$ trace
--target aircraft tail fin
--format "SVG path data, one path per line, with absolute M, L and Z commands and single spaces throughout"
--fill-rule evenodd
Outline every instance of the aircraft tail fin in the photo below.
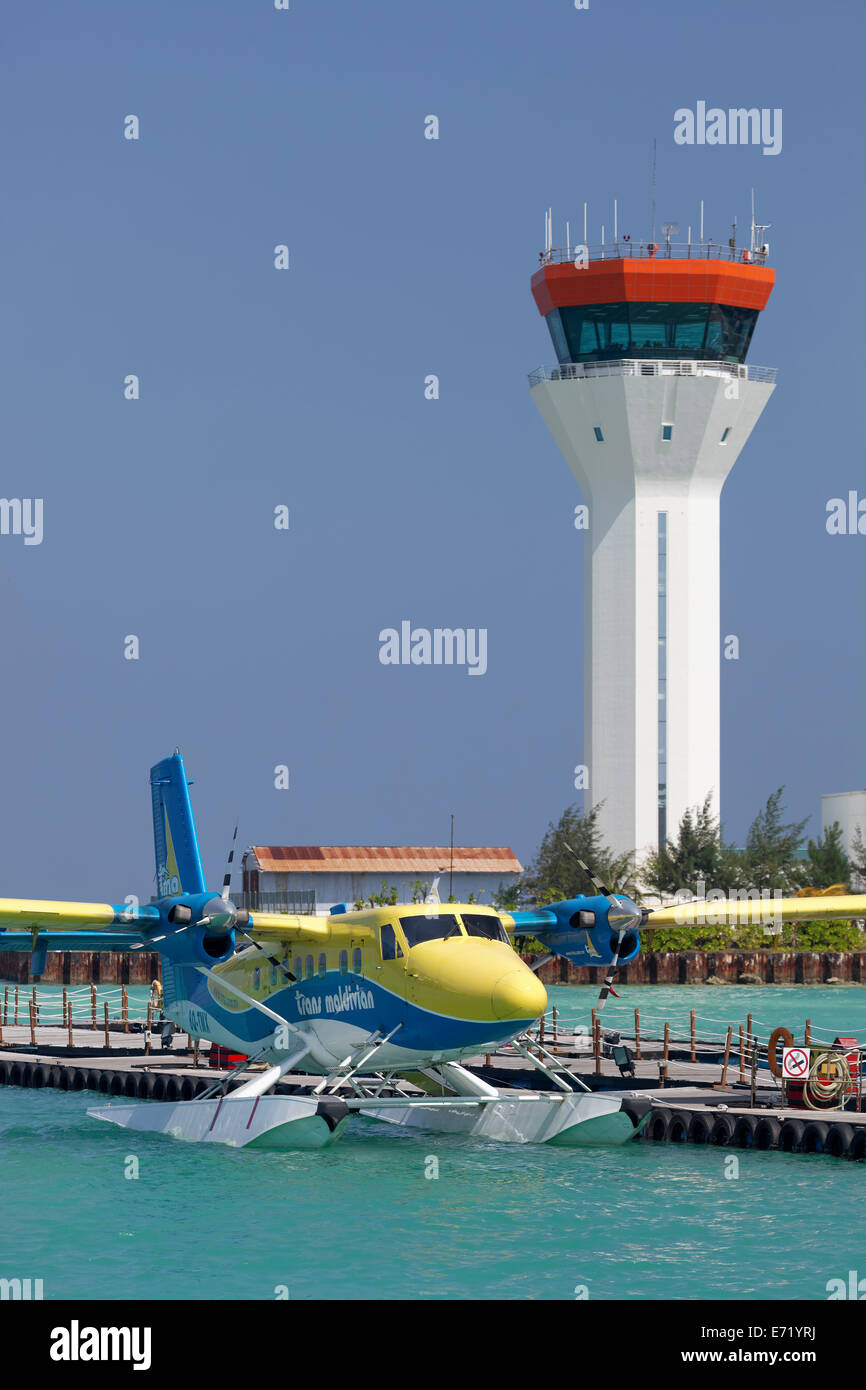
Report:
M 177 897 L 184 893 L 205 893 L 206 888 L 183 760 L 177 749 L 174 754 L 153 766 L 150 771 L 156 863 L 157 890 L 159 897 Z

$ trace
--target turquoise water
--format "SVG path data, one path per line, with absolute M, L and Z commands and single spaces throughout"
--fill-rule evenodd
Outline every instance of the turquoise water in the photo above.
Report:
M 292 1299 L 328 1298 L 571 1299 L 580 1285 L 595 1299 L 825 1299 L 827 1280 L 866 1270 L 866 1247 L 861 1222 L 866 1166 L 828 1158 L 738 1151 L 739 1177 L 725 1178 L 732 1151 L 635 1143 L 622 1148 L 581 1150 L 485 1144 L 463 1138 L 409 1135 L 355 1117 L 334 1147 L 314 1153 L 243 1151 L 129 1134 L 86 1117 L 94 1095 L 1 1088 L 0 1113 L 6 1198 L 0 1237 L 0 1277 L 43 1278 L 45 1298 L 275 1298 L 283 1285 Z M 855 988 L 629 988 L 627 1005 L 673 1019 L 690 1009 L 720 1019 L 734 1010 L 792 1027 L 807 1016 L 830 1029 L 853 1027 L 866 1013 L 866 993 Z M 597 993 L 591 988 L 559 988 L 550 992 L 565 1018 L 584 1021 Z M 439 1179 L 425 1178 L 430 1156 L 439 1160 Z M 138 1179 L 125 1178 L 131 1157 L 138 1159 Z
M 810 1020 L 813 1041 L 831 1041 L 836 1036 L 857 1036 L 866 1043 L 866 989 L 863 985 L 821 986 L 784 985 L 768 986 L 635 986 L 615 985 L 622 998 L 609 997 L 601 1014 L 604 1026 L 633 1033 L 635 1008 L 639 1010 L 642 1036 L 661 1036 L 665 1020 L 670 1022 L 672 1036 L 689 1037 L 690 1011 L 695 1010 L 698 1037 L 724 1039 L 729 1024 L 734 1025 L 735 1035 L 751 1013 L 755 1033 L 764 1040 L 776 1026 L 786 1026 L 798 1041 L 803 1039 L 806 1020 Z M 556 1004 L 561 1027 L 590 1026 L 592 1008 L 596 1005 L 599 989 L 598 985 L 548 987 L 550 1005 Z

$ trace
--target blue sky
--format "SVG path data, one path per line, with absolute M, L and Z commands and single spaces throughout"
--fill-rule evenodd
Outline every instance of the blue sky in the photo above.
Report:
M 44 498 L 44 543 L 0 537 L 4 688 L 3 893 L 110 898 L 149 893 L 153 870 L 146 769 L 179 744 L 187 760 L 206 865 L 218 883 L 236 814 L 244 843 L 446 843 L 452 811 L 459 843 L 509 844 L 528 861 L 548 821 L 573 800 L 572 769 L 581 759 L 581 538 L 571 523 L 578 489 L 529 398 L 526 373 L 554 356 L 529 292 L 548 205 L 576 225 L 588 200 L 593 241 L 619 199 L 620 230 L 649 235 L 652 138 L 658 138 L 658 219 L 695 224 L 704 197 L 707 234 L 724 241 L 734 213 L 745 227 L 754 185 L 778 280 L 748 360 L 779 368 L 779 385 L 722 495 L 722 631 L 740 636 L 740 662 L 723 662 L 722 818 L 736 840 L 771 790 L 784 782 L 791 814 L 819 822 L 821 794 L 864 785 L 864 538 L 826 535 L 826 500 L 865 486 L 861 424 L 863 8 L 857 3 L 716 6 L 600 0 L 577 12 L 569 0 L 296 1 L 283 13 L 266 0 L 16 2 L 4 12 L 2 56 L 3 201 L 2 494 Z M 380 665 L 377 633 L 407 617 L 416 625 L 487 628 L 488 672 Z M 696 104 L 783 108 L 783 152 L 674 145 L 674 110 Z M 141 400 L 123 400 L 126 374 L 140 375 Z M 292 510 L 287 534 L 271 525 L 277 504 Z M 291 269 L 272 268 L 277 243 L 289 244 Z M 274 790 L 274 765 L 289 765 L 290 790 Z M 140 116 L 141 139 L 122 139 L 127 114 Z M 123 660 L 125 635 L 140 637 L 140 660 Z M 440 376 L 440 400 L 424 400 L 426 374 Z M 426 115 L 439 116 L 440 140 L 424 140 Z

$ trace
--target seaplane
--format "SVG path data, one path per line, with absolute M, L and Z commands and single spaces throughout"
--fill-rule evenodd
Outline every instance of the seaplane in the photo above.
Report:
M 476 904 L 430 902 L 351 911 L 341 904 L 326 917 L 246 911 L 229 898 L 236 829 L 221 891 L 207 890 L 183 760 L 178 750 L 150 769 L 158 896 L 149 903 L 108 904 L 0 898 L 0 949 L 29 951 L 31 976 L 43 974 L 48 950 L 157 950 L 161 958 L 164 1015 L 186 1033 L 242 1054 L 241 1076 L 226 1075 L 193 1101 L 116 1103 L 87 1110 L 90 1117 L 134 1130 L 243 1147 L 319 1149 L 339 1137 L 353 1114 L 403 1128 L 473 1136 L 503 1142 L 573 1145 L 620 1144 L 634 1137 L 647 1118 L 651 1100 L 640 1092 L 595 1092 L 559 1062 L 530 1031 L 547 1008 L 547 994 L 537 975 L 514 949 L 513 939 L 532 935 L 549 953 L 580 965 L 609 966 L 598 1004 L 603 1007 L 617 968 L 636 957 L 649 911 L 608 888 L 579 860 L 597 893 L 527 911 L 501 912 Z M 546 1088 L 497 1087 L 462 1063 L 507 1045 L 544 1076 Z M 866 897 L 773 901 L 773 914 L 803 918 L 866 916 Z M 725 903 L 654 911 L 653 926 L 680 924 L 682 912 L 696 925 L 711 906 L 717 921 Z M 748 920 L 748 907 L 766 914 L 768 903 L 730 903 L 732 921 Z M 274 1089 L 292 1074 L 299 1083 L 292 1091 Z

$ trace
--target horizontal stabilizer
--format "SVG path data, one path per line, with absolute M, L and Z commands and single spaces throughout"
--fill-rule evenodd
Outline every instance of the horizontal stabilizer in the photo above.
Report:
M 133 950 L 148 945 L 147 940 L 141 933 L 104 931 L 92 932 L 85 930 L 70 932 L 49 930 L 38 932 L 38 949 L 45 951 L 64 951 Z M 33 932 L 0 931 L 0 951 L 14 951 L 31 952 L 33 948 Z

